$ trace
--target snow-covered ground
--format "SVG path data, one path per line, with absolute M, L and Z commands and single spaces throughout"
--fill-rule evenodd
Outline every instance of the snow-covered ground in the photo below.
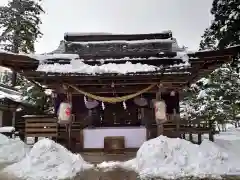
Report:
M 139 173 L 140 177 L 145 178 L 150 178 L 155 177 L 167 179 L 171 179 L 183 177 L 211 177 L 219 177 L 223 175 L 240 175 L 240 137 L 240 129 L 233 128 L 229 128 L 228 131 L 215 135 L 215 143 L 207 140 L 208 136 L 204 134 L 204 140 L 201 145 L 192 144 L 191 142 L 181 139 L 175 139 L 162 136 L 145 142 L 138 151 L 136 158 L 125 162 L 104 162 L 98 165 L 99 168 L 105 168 L 105 170 L 115 168 L 123 168 L 127 170 L 133 170 Z
M 27 146 L 21 141 L 17 139 L 11 139 L 1 134 L 0 135 L 0 164 L 1 168 L 4 164 L 11 164 L 17 162 L 18 162 L 25 157 L 28 152 L 29 152 L 30 148 Z
M 143 144 L 137 153 L 136 158 L 123 162 L 103 162 L 95 166 L 86 162 L 79 154 L 74 154 L 70 152 L 62 146 L 49 139 L 40 139 L 31 149 L 18 139 L 10 139 L 5 136 L 0 134 L 0 164 L 11 164 L 2 170 L 3 174 L 22 179 L 31 180 L 54 180 L 71 178 L 79 174 L 85 170 L 93 169 L 96 170 L 109 171 L 116 168 L 121 168 L 126 170 L 135 171 L 143 178 L 149 177 L 172 178 L 177 178 L 185 176 L 193 176 L 198 177 L 228 175 L 240 175 L 240 150 L 240 129 L 231 128 L 227 131 L 215 136 L 215 141 L 214 143 L 207 140 L 207 136 L 204 135 L 204 142 L 200 145 L 192 144 L 191 142 L 181 139 L 173 139 L 162 136 L 148 141 Z
M 3 171 L 3 173 L 8 174 L 21 179 L 31 180 L 35 179 L 48 180 L 56 180 L 61 179 L 72 178 L 76 176 L 76 175 L 84 170 L 93 168 L 94 166 L 84 161 L 82 157 L 78 154 L 73 154 L 66 149 L 62 146 L 49 139 L 42 139 L 36 143 L 27 155 L 20 161 L 11 165 L 7 166 Z

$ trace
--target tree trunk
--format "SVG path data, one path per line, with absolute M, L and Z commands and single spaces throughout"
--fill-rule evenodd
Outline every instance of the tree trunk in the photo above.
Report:
M 221 132 L 221 129 L 219 123 L 217 123 L 217 127 L 219 132 Z
M 20 31 L 19 27 L 21 26 L 19 26 L 21 22 L 20 17 L 19 13 L 18 15 L 17 13 L 16 18 L 17 28 L 14 34 L 13 41 L 13 53 L 19 54 L 17 53 L 19 53 L 20 41 L 19 37 L 21 29 Z M 16 86 L 17 80 L 17 74 L 13 69 L 12 71 L 12 87 Z

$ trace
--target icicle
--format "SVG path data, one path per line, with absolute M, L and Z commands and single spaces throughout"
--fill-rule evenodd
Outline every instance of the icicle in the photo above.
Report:
M 124 100 L 123 105 L 124 109 L 126 110 L 127 109 L 125 101 Z
M 102 108 L 104 111 L 105 107 L 104 102 L 102 102 Z

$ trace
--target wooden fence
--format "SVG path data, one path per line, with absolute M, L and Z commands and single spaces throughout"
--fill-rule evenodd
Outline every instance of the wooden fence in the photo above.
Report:
M 58 135 L 58 125 L 55 119 L 51 118 L 46 118 L 40 119 L 42 120 L 31 118 L 33 119 L 26 119 L 25 124 L 25 137 L 57 137 Z

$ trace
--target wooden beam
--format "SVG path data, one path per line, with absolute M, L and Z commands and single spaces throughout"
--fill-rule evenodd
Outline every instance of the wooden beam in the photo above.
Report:
M 123 59 L 107 59 L 103 61 L 103 59 L 88 60 L 84 60 L 84 63 L 90 65 L 100 65 L 112 63 L 117 64 L 123 64 L 127 62 L 132 62 L 130 63 L 135 64 L 140 63 L 145 64 L 157 66 L 164 65 L 171 65 L 183 63 L 183 60 L 179 58 L 166 58 L 166 55 L 165 58 L 158 57 L 147 59 L 149 58 L 143 58 Z M 57 63 L 64 64 L 70 64 L 71 60 L 72 59 L 64 59 L 66 60 L 60 59 L 50 59 L 46 61 L 48 62 L 46 63 L 51 64 Z
M 117 87 L 113 88 L 109 87 L 100 87 L 102 88 L 96 87 L 87 87 L 81 88 L 83 87 L 77 87 L 83 91 L 94 94 L 126 94 L 135 93 L 147 87 L 148 86 L 144 86 L 138 87 L 140 86 L 131 87 L 128 86 L 124 87 Z M 180 88 L 180 86 L 176 86 L 176 87 L 171 86 L 169 87 L 163 87 L 167 90 L 169 89 L 173 90 L 177 90 L 177 92 Z M 158 91 L 158 87 L 154 87 L 154 88 L 150 90 L 147 92 L 145 93 L 156 93 Z M 73 89 L 72 94 L 78 94 L 80 93 L 74 90 Z
M 160 83 L 158 82 L 165 83 L 179 83 L 186 82 L 186 80 L 192 75 L 188 74 L 180 74 L 182 75 L 176 74 L 177 75 L 167 74 L 169 75 L 159 76 L 144 76 L 140 77 L 134 76 L 126 78 L 127 77 L 118 77 L 118 78 L 113 76 L 112 78 L 92 77 L 59 77 L 51 76 L 45 79 L 36 77 L 28 79 L 33 79 L 41 84 L 42 83 L 47 84 L 45 85 L 56 84 L 62 84 L 66 83 L 71 84 L 80 84 L 78 85 L 85 84 L 109 84 L 109 85 L 113 83 L 124 85 L 130 84 L 134 85 L 139 84 L 143 84 Z
M 141 34 L 91 34 L 85 35 L 87 34 L 73 33 L 66 33 L 64 36 L 64 40 L 69 41 L 81 42 L 92 41 L 114 41 L 124 40 L 128 41 L 135 40 L 156 39 L 167 39 L 172 37 L 172 33 L 170 32 L 164 32 L 162 33 Z

